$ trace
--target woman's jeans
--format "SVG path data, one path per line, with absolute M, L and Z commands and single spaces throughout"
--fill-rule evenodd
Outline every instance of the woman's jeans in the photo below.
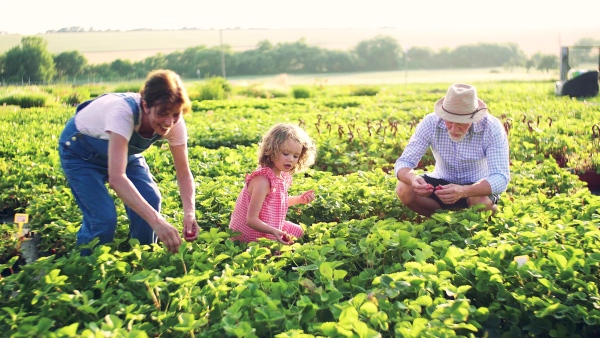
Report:
M 77 244 L 86 244 L 98 236 L 100 244 L 112 242 L 115 235 L 117 220 L 117 215 L 114 201 L 109 192 L 106 185 L 108 181 L 108 160 L 107 155 L 108 141 L 81 134 L 75 126 L 74 118 L 70 118 L 59 139 L 59 152 L 61 164 L 74 197 L 83 214 L 82 224 L 77 234 Z M 157 186 L 153 179 L 148 166 L 143 156 L 139 154 L 128 156 L 126 175 L 137 189 L 142 196 L 156 211 L 160 212 L 161 196 Z M 127 206 L 125 207 L 130 223 L 130 237 L 139 240 L 141 244 L 151 244 L 156 242 L 156 236 L 148 223 Z

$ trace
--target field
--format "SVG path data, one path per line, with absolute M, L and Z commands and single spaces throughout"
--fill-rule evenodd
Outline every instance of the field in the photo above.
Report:
M 417 70 L 399 71 L 355 73 L 321 74 L 310 74 L 304 75 L 282 74 L 274 76 L 229 78 L 233 85 L 246 86 L 258 84 L 268 86 L 286 86 L 302 84 L 344 85 L 359 84 L 380 84 L 418 84 L 433 83 L 446 84 L 457 83 L 528 81 L 547 81 L 548 90 L 553 90 L 555 81 L 559 79 L 559 71 L 541 72 L 533 69 L 528 72 L 524 69 L 520 68 L 511 71 L 501 68 L 478 68 L 476 69 Z M 194 82 L 191 78 L 188 82 Z
M 506 30 L 502 32 L 489 31 L 482 27 L 474 31 L 458 33 L 447 31 L 431 31 L 419 32 L 389 28 L 375 29 L 292 29 L 280 30 L 258 29 L 230 29 L 222 31 L 223 43 L 230 46 L 235 52 L 254 48 L 262 40 L 268 40 L 273 43 L 294 42 L 304 38 L 308 44 L 323 48 L 347 50 L 356 46 L 359 42 L 380 35 L 387 35 L 396 38 L 402 47 L 426 46 L 436 50 L 483 42 L 492 43 L 516 43 L 528 55 L 540 52 L 547 54 L 558 54 L 560 45 L 556 42 L 559 35 L 562 45 L 571 45 L 577 40 L 587 37 L 599 39 L 598 30 L 591 29 L 551 30 L 534 30 L 526 32 Z M 48 41 L 48 49 L 52 53 L 76 50 L 85 55 L 91 64 L 110 62 L 118 58 L 138 61 L 160 52 L 166 54 L 193 46 L 204 45 L 211 47 L 220 45 L 220 30 L 173 30 L 167 31 L 86 32 L 82 33 L 51 33 L 39 35 Z M 9 49 L 19 44 L 21 39 L 20 35 L 0 35 L 0 53 L 4 53 Z
M 118 228 L 114 244 L 96 247 L 92 256 L 81 256 L 74 240 L 82 219 L 62 173 L 56 147 L 57 138 L 73 111 L 72 104 L 131 84 L 99 84 L 79 86 L 0 87 L 0 213 L 26 212 L 32 234 L 23 238 L 14 224 L 0 224 L 0 332 L 12 337 L 516 337 L 596 337 L 600 335 L 600 198 L 589 190 L 598 181 L 583 181 L 584 174 L 595 178 L 600 171 L 600 97 L 580 100 L 554 96 L 553 80 L 511 81 L 498 78 L 502 74 L 487 71 L 482 79 L 466 72 L 431 83 L 420 83 L 427 73 L 405 79 L 402 72 L 378 75 L 372 78 L 387 77 L 388 85 L 366 80 L 349 84 L 350 75 L 322 79 L 285 76 L 257 79 L 232 79 L 233 88 L 229 99 L 202 100 L 207 82 L 186 82 L 193 104 L 193 112 L 185 117 L 189 132 L 189 156 L 196 186 L 196 214 L 203 232 L 197 241 L 183 244 L 177 254 L 168 254 L 163 245 L 143 246 L 128 239 L 128 221 L 122 204 L 117 198 Z M 510 141 L 511 181 L 495 215 L 471 209 L 438 212 L 431 218 L 420 217 L 399 203 L 394 193 L 396 180 L 390 170 L 419 122 L 455 79 L 472 81 L 495 116 L 502 120 Z M 290 207 L 287 219 L 303 226 L 306 234 L 290 247 L 268 241 L 246 244 L 232 241 L 228 223 L 245 175 L 255 168 L 259 137 L 275 122 L 302 124 L 318 146 L 317 163 L 307 172 L 294 176 L 291 195 L 313 188 L 318 196 L 312 204 Z M 165 144 L 158 144 L 144 153 L 162 194 L 162 215 L 179 229 L 183 218 L 175 174 Z M 432 171 L 433 158 L 427 153 L 417 171 Z M 33 244 L 39 260 L 23 254 L 24 246 Z

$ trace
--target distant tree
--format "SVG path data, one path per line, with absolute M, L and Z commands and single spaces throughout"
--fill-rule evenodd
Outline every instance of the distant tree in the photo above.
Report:
M 117 59 L 110 64 L 109 69 L 112 74 L 110 75 L 114 75 L 120 78 L 122 78 L 129 79 L 133 77 L 134 69 L 132 62 L 128 60 L 125 60 Z
M 583 46 L 572 50 L 569 54 L 569 63 L 577 67 L 576 65 L 580 65 L 584 63 L 594 63 L 594 64 L 598 62 L 598 56 L 600 45 L 600 40 L 588 37 L 580 39 L 574 43 L 574 46 Z
M 504 64 L 504 68 L 510 71 L 511 71 L 515 68 L 522 67 L 526 67 L 527 62 L 528 60 L 526 56 L 523 51 L 517 48 L 514 52 L 514 55 Z
M 164 53 L 159 53 L 155 55 L 147 58 L 142 61 L 134 63 L 135 69 L 139 76 L 137 77 L 144 77 L 148 72 L 159 69 L 163 69 L 167 68 L 167 59 Z
M 274 63 L 272 57 L 271 48 L 262 48 L 260 46 L 256 49 L 243 51 L 238 53 L 232 54 L 231 58 L 237 67 L 228 67 L 228 71 L 232 75 L 260 75 L 273 74 L 275 70 L 273 66 Z
M 358 64 L 358 56 L 354 53 L 348 51 L 334 50 L 327 50 L 325 57 L 325 68 L 327 72 L 335 73 L 344 72 L 352 72 L 357 70 Z
M 301 39 L 296 42 L 290 43 L 279 43 L 268 52 L 273 62 L 272 71 L 275 73 L 303 73 L 312 71 L 315 72 L 321 72 L 325 67 L 325 58 L 320 55 L 315 55 L 319 49 L 308 45 L 304 39 Z
M 558 56 L 551 54 L 544 54 L 539 58 L 539 62 L 537 64 L 537 69 L 541 71 L 549 72 L 550 69 L 554 69 L 558 68 L 559 64 L 558 60 Z
M 5 58 L 6 58 L 4 54 L 0 54 L 0 76 L 3 76 L 4 72 L 5 64 Z
M 454 66 L 451 62 L 453 53 L 451 49 L 446 47 L 445 48 L 441 48 L 439 52 L 433 55 L 431 59 L 430 67 L 426 67 L 429 68 L 437 69 L 444 68 L 451 68 Z
M 503 66 L 511 60 L 517 61 L 524 57 L 524 53 L 520 50 L 516 44 L 509 43 L 505 44 L 478 43 L 478 44 L 463 45 L 456 48 L 452 53 L 451 57 L 448 61 L 454 68 L 471 68 L 490 67 Z
M 59 54 L 54 56 L 54 60 L 56 72 L 59 77 L 63 78 L 66 76 L 76 76 L 82 74 L 88 62 L 84 55 L 76 51 L 71 51 L 67 52 L 63 52 Z
M 273 44 L 268 40 L 261 40 L 257 45 L 256 51 L 262 53 L 267 52 L 273 49 Z
M 529 73 L 530 69 L 535 67 L 536 65 L 536 61 L 532 58 L 530 58 L 526 60 L 524 66 L 526 69 L 527 73 Z
M 35 36 L 24 36 L 21 41 L 21 45 L 11 48 L 5 55 L 4 60 L 4 68 L 3 75 L 8 81 L 17 82 L 23 81 L 37 83 L 46 83 L 51 81 L 55 74 L 54 61 L 52 55 L 47 49 L 47 43 L 43 38 Z
M 357 54 L 364 69 L 369 70 L 381 71 L 384 70 L 399 70 L 402 51 L 401 47 L 397 40 L 392 37 L 379 35 L 372 39 L 361 41 L 354 50 Z
M 98 64 L 88 66 L 86 75 L 90 78 L 90 80 L 100 79 L 104 79 L 108 80 L 112 78 L 113 75 L 110 70 L 110 66 L 108 63 Z
M 406 53 L 406 57 L 408 58 L 407 63 L 408 68 L 413 69 L 420 69 L 429 68 L 431 65 L 431 59 L 435 54 L 434 50 L 428 47 L 420 47 L 416 46 L 418 47 L 413 47 L 409 49 Z
M 596 46 L 596 47 L 600 46 L 600 41 L 599 39 L 595 39 L 590 37 L 585 37 L 587 38 L 582 38 L 575 42 L 574 45 L 577 46 Z

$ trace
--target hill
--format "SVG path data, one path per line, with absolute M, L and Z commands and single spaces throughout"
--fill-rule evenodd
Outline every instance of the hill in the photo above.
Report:
M 391 28 L 369 29 L 235 29 L 221 30 L 149 30 L 67 33 L 55 33 L 39 34 L 48 41 L 49 52 L 55 53 L 77 50 L 86 56 L 90 63 L 104 63 L 119 59 L 140 60 L 158 53 L 166 54 L 193 46 L 204 45 L 210 47 L 219 46 L 222 38 L 224 44 L 229 45 L 235 52 L 254 48 L 262 40 L 268 40 L 273 43 L 293 42 L 303 38 L 308 44 L 323 48 L 344 50 L 354 47 L 361 41 L 380 35 L 392 36 L 397 39 L 404 49 L 416 46 L 429 47 L 437 51 L 442 48 L 454 48 L 461 45 L 483 42 L 490 43 L 516 43 L 528 56 L 537 52 L 548 53 L 558 53 L 560 45 L 571 45 L 577 40 L 587 37 L 600 39 L 600 27 L 593 29 L 573 29 L 557 30 L 543 29 L 527 31 L 510 30 L 492 31 L 479 28 L 468 32 L 450 31 L 414 31 Z M 11 48 L 19 44 L 22 36 L 13 34 L 0 35 L 0 53 L 4 53 Z

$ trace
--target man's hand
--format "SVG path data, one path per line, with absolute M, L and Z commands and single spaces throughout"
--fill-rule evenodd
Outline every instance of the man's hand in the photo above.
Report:
M 460 185 L 452 184 L 448 184 L 448 185 L 436 187 L 435 193 L 441 201 L 445 204 L 450 205 L 456 203 L 460 199 L 466 197 L 464 193 L 465 191 L 464 187 Z
M 414 192 L 419 196 L 426 197 L 430 195 L 434 190 L 432 185 L 427 183 L 426 182 L 421 176 L 417 176 L 411 181 Z

